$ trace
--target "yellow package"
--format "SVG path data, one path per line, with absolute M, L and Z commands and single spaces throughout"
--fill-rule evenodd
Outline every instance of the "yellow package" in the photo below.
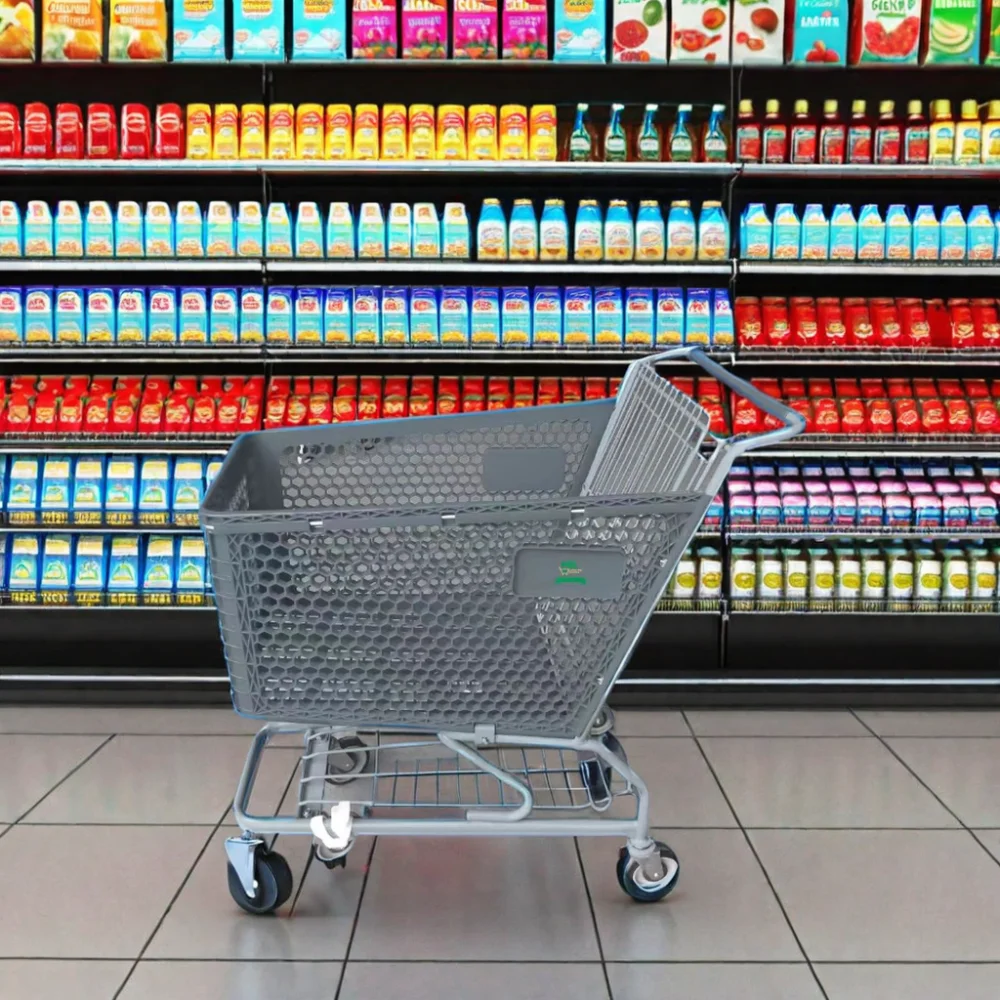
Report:
M 421 160 L 434 159 L 436 155 L 434 106 L 425 104 L 410 105 L 409 112 L 409 159 L 414 160 Z
M 351 158 L 353 114 L 351 106 L 347 104 L 330 104 L 326 109 L 325 142 L 325 158 L 335 160 L 346 160 Z
M 42 62 L 61 61 L 101 61 L 103 54 L 103 12 L 101 0 L 42 0 L 42 25 L 41 56 Z
M 469 108 L 468 139 L 468 155 L 470 160 L 496 160 L 498 155 L 497 134 L 497 107 L 490 105 L 474 105 Z
M 377 160 L 379 156 L 379 109 L 377 105 L 371 104 L 358 104 L 355 110 L 354 129 L 353 158 L 357 160 Z
M 239 116 L 237 106 L 233 104 L 216 104 L 214 111 L 212 158 L 219 160 L 230 160 L 239 158 Z
M 324 107 L 320 104 L 307 103 L 299 105 L 296 114 L 296 158 L 302 160 L 318 160 L 324 158 Z
M 278 160 L 292 159 L 294 155 L 294 141 L 295 113 L 293 104 L 277 103 L 268 106 L 268 134 L 267 155 L 269 159 Z
M 382 110 L 381 158 L 385 160 L 396 160 L 405 159 L 407 155 L 407 110 L 404 104 L 386 104 Z
M 506 105 L 501 108 L 499 130 L 499 159 L 504 160 L 525 160 L 528 155 L 528 116 L 526 107 L 519 105 Z
M 108 61 L 165 61 L 167 50 L 167 16 L 165 0 L 109 0 Z
M 35 57 L 35 0 L 0 0 L 0 62 L 13 61 L 32 61 Z
M 261 104 L 244 104 L 240 111 L 240 134 L 239 155 L 240 159 L 264 159 L 266 150 L 266 113 L 265 106 Z
M 186 142 L 187 158 L 191 159 L 202 160 L 210 159 L 212 155 L 212 108 L 207 104 L 196 103 L 187 105 L 186 116 Z
M 467 160 L 466 123 L 466 109 L 459 105 L 442 105 L 438 108 L 437 127 L 437 159 L 442 160 Z
M 536 105 L 531 107 L 529 122 L 529 147 L 528 158 L 533 161 L 555 161 L 557 157 L 557 115 L 555 105 Z

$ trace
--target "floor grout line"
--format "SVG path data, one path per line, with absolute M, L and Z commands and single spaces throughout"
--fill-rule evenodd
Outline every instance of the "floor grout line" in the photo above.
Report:
M 366 863 L 350 933 L 342 962 L 341 970 L 333 996 L 333 1000 L 338 1000 L 342 991 L 350 960 L 350 956 L 357 930 L 363 903 L 370 875 L 379 838 L 374 836 Z
M 582 855 L 579 838 L 574 837 L 573 842 L 585 893 L 592 921 L 602 971 L 609 1000 L 614 1000 L 614 997 L 607 968 L 607 964 L 600 933 L 598 921 Z
M 479 965 L 502 966 L 515 965 L 562 966 L 592 966 L 605 965 L 627 967 L 632 965 L 655 966 L 778 966 L 794 968 L 806 966 L 851 966 L 892 967 L 979 966 L 1000 969 L 1000 959 L 945 959 L 929 960 L 895 959 L 882 960 L 848 959 L 844 960 L 826 959 L 812 963 L 807 960 L 755 959 L 671 959 L 667 958 L 607 960 L 604 964 L 596 960 L 550 958 L 544 959 L 444 959 L 440 957 L 424 959 L 403 958 L 381 959 L 351 959 L 353 965 L 445 965 L 464 966 Z M 261 964 L 276 965 L 308 964 L 313 965 L 344 965 L 342 961 L 334 959 L 301 957 L 293 958 L 188 958 L 143 958 L 142 965 L 199 964 L 226 965 Z M 33 962 L 57 965 L 61 963 L 110 963 L 127 964 L 135 961 L 127 957 L 63 956 L 5 956 L 0 959 L 0 967 L 6 962 Z

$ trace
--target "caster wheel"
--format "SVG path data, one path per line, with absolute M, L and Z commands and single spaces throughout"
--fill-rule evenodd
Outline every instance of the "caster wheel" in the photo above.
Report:
M 341 751 L 349 752 L 333 753 L 328 759 L 328 767 L 327 780 L 334 784 L 346 784 L 352 781 L 365 770 L 368 764 L 369 758 L 369 753 L 365 743 L 357 737 L 348 737 L 337 741 L 337 745 Z
M 314 844 L 312 848 L 312 857 L 319 863 L 323 864 L 327 869 L 332 871 L 339 867 L 346 868 L 347 853 L 331 858 L 326 858 L 321 855 Z
M 581 776 L 594 802 L 602 802 L 611 798 L 611 790 L 613 769 L 598 759 L 594 758 L 581 762 Z M 600 738 L 606 747 L 623 761 L 627 763 L 627 756 L 622 746 L 613 733 L 607 732 Z
M 631 898 L 639 902 L 655 902 L 667 896 L 675 887 L 679 876 L 679 864 L 676 854 L 667 845 L 656 841 L 659 855 L 664 865 L 664 876 L 656 882 L 650 882 L 644 877 L 640 864 L 630 860 L 628 849 L 623 847 L 620 851 L 617 867 L 617 875 L 620 886 Z
M 254 876 L 256 884 L 256 893 L 252 898 L 247 895 L 233 865 L 228 863 L 228 883 L 230 892 L 237 905 L 250 914 L 261 915 L 273 912 L 287 901 L 291 896 L 293 887 L 293 877 L 287 862 L 281 854 L 258 849 L 254 861 Z

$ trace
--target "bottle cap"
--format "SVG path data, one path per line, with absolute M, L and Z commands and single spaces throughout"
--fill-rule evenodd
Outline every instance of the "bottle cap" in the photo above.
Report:
M 484 205 L 499 205 L 501 201 L 497 198 L 485 198 L 483 202 Z
M 777 114 L 779 111 L 779 101 L 776 99 L 768 99 L 766 102 L 766 114 Z
M 909 100 L 907 106 L 908 115 L 914 116 L 915 115 L 922 115 L 923 109 L 921 100 Z
M 577 111 L 585 113 L 589 110 L 589 103 L 577 103 Z
M 748 115 L 753 113 L 753 104 L 751 99 L 740 99 L 738 107 L 739 113 Z
M 528 206 L 532 206 L 532 199 L 515 199 L 513 204 L 516 206 L 522 206 L 526 205 Z
M 961 117 L 965 119 L 974 119 L 978 120 L 979 116 L 978 102 L 974 99 L 966 99 L 961 102 Z
M 879 104 L 879 113 L 883 116 L 889 116 L 893 114 L 894 110 L 894 100 L 882 100 Z
M 808 114 L 808 101 L 803 99 L 799 99 L 794 102 L 794 113 L 797 115 L 803 115 Z
M 721 208 L 722 202 L 717 200 L 707 200 L 702 202 L 702 210 L 709 208 Z
M 726 109 L 726 105 L 722 103 L 717 103 L 712 105 L 712 109 L 711 109 L 713 113 L 724 113 Z
M 564 207 L 564 202 L 562 199 L 554 198 L 551 199 L 546 199 L 544 203 L 545 207 Z
M 641 200 L 639 204 L 641 208 L 652 207 L 659 208 L 659 203 L 655 200 Z
M 690 201 L 686 200 L 675 200 L 671 202 L 671 208 L 677 207 L 686 208 L 690 208 Z
M 678 104 L 678 114 L 685 113 L 689 114 L 692 112 L 693 106 L 692 104 Z
M 931 102 L 931 111 L 932 117 L 941 118 L 951 118 L 951 105 L 949 100 L 945 99 L 936 99 Z
M 584 199 L 579 202 L 579 207 L 593 207 L 598 205 L 598 201 L 595 199 Z
M 823 103 L 823 114 L 832 116 L 837 114 L 838 108 L 838 101 L 835 99 L 826 99 Z
M 987 112 L 987 119 L 993 120 L 1000 119 L 1000 100 L 994 100 L 996 99 L 988 101 Z
M 852 101 L 852 114 L 857 115 L 863 115 L 866 110 L 866 101 L 863 99 L 856 99 Z
M 620 112 L 624 110 L 624 104 L 616 103 L 611 104 L 611 113 Z
M 609 207 L 627 207 L 627 202 L 622 199 L 612 199 L 609 203 Z

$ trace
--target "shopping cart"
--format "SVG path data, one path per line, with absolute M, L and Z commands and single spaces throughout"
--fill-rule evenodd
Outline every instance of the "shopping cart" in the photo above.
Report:
M 621 888 L 640 902 L 661 899 L 674 887 L 680 868 L 670 847 L 651 839 L 648 790 L 614 736 L 605 700 L 736 456 L 801 432 L 803 418 L 692 348 L 645 357 L 629 365 L 616 398 L 575 404 L 272 431 L 241 436 L 229 453 L 201 508 L 235 709 L 267 722 L 254 739 L 235 795 L 234 812 L 243 835 L 226 841 L 230 892 L 244 910 L 263 914 L 281 905 L 293 891 L 291 869 L 264 838 L 299 833 L 312 837 L 314 856 L 332 868 L 343 863 L 356 837 L 366 835 L 611 836 L 625 839 L 616 868 Z M 656 364 L 686 358 L 781 422 L 778 429 L 719 442 L 704 454 L 709 415 L 657 373 Z M 252 815 L 248 805 L 265 749 L 291 732 L 304 738 L 295 815 Z

